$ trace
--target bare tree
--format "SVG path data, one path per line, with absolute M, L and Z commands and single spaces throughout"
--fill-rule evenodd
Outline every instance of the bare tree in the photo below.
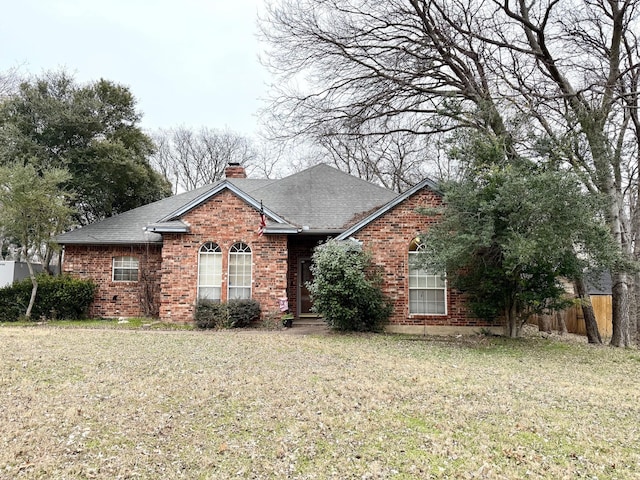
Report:
M 329 135 L 318 137 L 317 142 L 325 159 L 327 158 L 339 169 L 390 189 L 400 192 L 417 183 L 428 173 L 425 168 L 428 164 L 423 160 L 433 154 L 425 138 L 398 132 L 383 136 L 357 136 Z
M 267 62 L 279 78 L 270 117 L 289 136 L 383 137 L 400 133 L 422 136 L 451 133 L 461 129 L 475 129 L 489 133 L 502 141 L 509 160 L 524 154 L 545 161 L 572 165 L 592 194 L 602 196 L 611 235 L 629 260 L 633 249 L 633 219 L 637 209 L 628 196 L 638 185 L 638 79 L 640 64 L 637 33 L 640 29 L 638 17 L 639 0 L 388 0 L 283 0 L 271 4 L 262 23 L 264 35 L 270 46 Z M 614 303 L 613 346 L 630 345 L 629 292 L 630 276 L 622 265 L 612 273 Z
M 0 73 L 0 101 L 4 100 L 11 95 L 17 92 L 18 86 L 21 79 L 19 66 L 16 66 Z
M 219 130 L 203 127 L 197 132 L 185 127 L 178 127 L 167 130 L 161 129 L 152 135 L 156 146 L 156 151 L 151 161 L 152 165 L 172 183 L 174 192 L 191 190 L 204 185 L 212 183 L 223 177 L 226 165 L 231 162 L 241 163 L 246 166 L 251 164 L 255 161 L 257 153 L 250 139 L 228 130 Z

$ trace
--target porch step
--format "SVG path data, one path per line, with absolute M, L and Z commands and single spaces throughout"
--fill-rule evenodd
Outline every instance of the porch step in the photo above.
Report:
M 302 317 L 293 319 L 293 327 L 300 326 L 325 326 L 326 324 L 321 317 Z

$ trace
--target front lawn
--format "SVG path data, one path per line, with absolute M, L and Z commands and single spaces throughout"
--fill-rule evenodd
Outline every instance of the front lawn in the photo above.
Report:
M 640 352 L 535 337 L 513 341 L 492 337 L 431 338 L 376 335 L 290 335 L 280 332 L 250 331 L 163 331 L 4 327 L 0 328 L 0 478 L 149 478 L 333 478 L 337 479 L 482 478 L 637 478 L 640 474 L 640 388 Z

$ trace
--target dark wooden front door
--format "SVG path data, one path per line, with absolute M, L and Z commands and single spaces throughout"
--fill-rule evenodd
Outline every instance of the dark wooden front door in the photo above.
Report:
M 298 271 L 299 272 L 298 279 L 298 309 L 299 315 L 308 315 L 314 313 L 311 311 L 312 303 L 311 298 L 306 284 L 314 279 L 310 268 L 311 264 L 311 258 L 303 258 L 299 260 Z

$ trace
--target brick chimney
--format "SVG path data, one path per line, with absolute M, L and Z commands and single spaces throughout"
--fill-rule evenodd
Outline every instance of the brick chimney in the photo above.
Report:
M 246 172 L 244 167 L 240 163 L 230 162 L 225 169 L 225 178 L 247 178 Z

